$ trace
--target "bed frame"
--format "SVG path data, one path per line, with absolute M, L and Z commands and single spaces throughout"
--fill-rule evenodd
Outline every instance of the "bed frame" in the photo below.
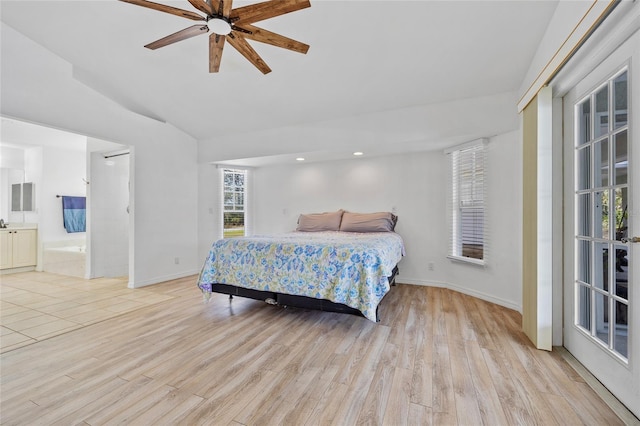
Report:
M 257 290 L 226 284 L 214 283 L 210 285 L 210 291 L 216 293 L 227 294 L 231 300 L 234 296 L 238 296 L 258 300 L 262 300 L 269 304 L 278 305 L 285 307 L 292 307 L 332 312 L 345 313 L 364 317 L 361 311 L 343 304 L 337 303 L 324 299 L 318 299 L 310 297 L 274 292 Z M 389 279 L 389 284 L 395 287 L 395 279 L 400 270 L 395 266 Z M 376 322 L 380 321 L 376 307 Z

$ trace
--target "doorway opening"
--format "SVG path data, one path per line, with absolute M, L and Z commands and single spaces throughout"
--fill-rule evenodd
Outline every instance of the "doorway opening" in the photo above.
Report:
M 0 116 L 2 133 L 0 139 L 1 177 L 0 218 L 14 226 L 30 226 L 37 234 L 35 260 L 31 270 L 41 271 L 83 278 L 110 277 L 127 277 L 133 264 L 132 253 L 129 248 L 133 243 L 132 222 L 129 218 L 132 209 L 130 185 L 131 177 L 132 149 L 124 145 Z M 17 212 L 12 210 L 9 187 L 17 185 L 12 176 L 20 176 L 20 183 L 27 182 L 33 195 L 33 203 L 30 209 Z M 83 227 L 71 229 L 65 226 L 62 197 L 75 197 L 83 203 Z M 10 268 L 2 273 L 12 272 Z

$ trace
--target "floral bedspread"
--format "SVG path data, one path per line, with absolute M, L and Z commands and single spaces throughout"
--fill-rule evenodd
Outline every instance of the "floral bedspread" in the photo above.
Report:
M 330 232 L 294 232 L 286 234 L 225 239 L 219 240 L 213 244 L 199 277 L 198 285 L 205 294 L 210 292 L 212 283 L 229 284 L 258 290 L 305 296 L 341 303 L 361 311 L 366 318 L 376 322 L 376 307 L 390 288 L 388 278 L 404 254 L 403 240 L 398 234 L 391 232 L 369 233 Z

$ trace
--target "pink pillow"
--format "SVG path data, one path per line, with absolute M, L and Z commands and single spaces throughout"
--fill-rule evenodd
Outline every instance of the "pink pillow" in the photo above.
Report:
M 349 232 L 390 232 L 394 231 L 397 220 L 397 216 L 389 212 L 367 213 L 366 214 L 358 213 L 344 212 L 340 227 L 340 231 Z
M 311 232 L 328 231 L 339 231 L 343 213 L 343 209 L 335 212 L 331 212 L 308 214 L 300 214 L 298 221 L 297 231 Z

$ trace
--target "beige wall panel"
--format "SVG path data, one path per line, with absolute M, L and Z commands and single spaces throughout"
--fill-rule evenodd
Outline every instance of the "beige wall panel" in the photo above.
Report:
M 537 339 L 537 154 L 537 98 L 534 98 L 523 111 L 523 263 L 523 298 L 522 305 L 523 313 L 522 324 L 524 333 L 535 343 Z

